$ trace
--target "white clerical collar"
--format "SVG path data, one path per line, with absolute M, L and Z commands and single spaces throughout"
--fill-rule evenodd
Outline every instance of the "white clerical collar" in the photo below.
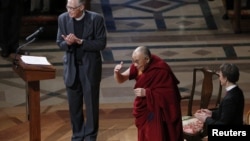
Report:
M 232 89 L 236 87 L 236 85 L 232 85 L 228 87 L 227 86 L 226 91 L 230 91 Z
M 83 13 L 79 18 L 75 18 L 76 21 L 79 21 L 83 19 L 85 15 L 85 11 L 83 11 Z

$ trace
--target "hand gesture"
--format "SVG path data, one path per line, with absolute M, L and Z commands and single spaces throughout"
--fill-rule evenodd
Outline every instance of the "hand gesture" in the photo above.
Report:
M 61 35 L 64 40 L 66 41 L 67 45 L 71 45 L 75 43 L 79 44 L 83 43 L 80 41 L 82 40 L 78 38 L 73 34 L 71 33 L 69 34 L 65 36 L 66 35 Z
M 123 62 L 121 60 L 120 64 L 117 64 L 114 69 L 114 73 L 115 71 L 116 73 L 120 71 L 123 65 Z
M 141 97 L 145 97 L 146 95 L 145 89 L 143 88 L 136 88 L 135 90 L 134 88 L 134 92 L 135 96 Z
M 200 110 L 208 116 L 211 116 L 212 115 L 212 111 L 211 111 L 207 109 L 202 109 Z
M 194 117 L 195 117 L 200 120 L 200 121 L 205 122 L 205 121 L 207 117 L 211 117 L 212 116 L 212 112 L 210 110 L 206 109 L 201 109 L 197 111 L 194 115 Z

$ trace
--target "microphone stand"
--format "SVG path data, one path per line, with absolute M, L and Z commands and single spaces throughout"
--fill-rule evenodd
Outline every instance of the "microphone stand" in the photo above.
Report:
M 34 39 L 30 40 L 24 44 L 18 47 L 16 50 L 14 61 L 15 62 L 13 62 L 15 66 L 16 64 L 16 69 L 18 66 L 18 59 L 16 59 L 18 53 L 20 49 L 28 45 L 36 40 L 36 38 L 32 38 Z

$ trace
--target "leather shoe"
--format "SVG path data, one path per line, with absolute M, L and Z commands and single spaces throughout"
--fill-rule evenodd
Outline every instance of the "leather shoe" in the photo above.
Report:
M 224 14 L 222 17 L 223 20 L 228 20 L 229 19 L 228 14 Z

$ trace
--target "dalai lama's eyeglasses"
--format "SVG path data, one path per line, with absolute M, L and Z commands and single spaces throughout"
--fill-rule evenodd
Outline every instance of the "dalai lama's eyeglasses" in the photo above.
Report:
M 147 59 L 146 56 L 145 58 L 139 59 L 134 59 L 136 60 L 132 59 L 132 63 L 140 64 L 142 61 Z

